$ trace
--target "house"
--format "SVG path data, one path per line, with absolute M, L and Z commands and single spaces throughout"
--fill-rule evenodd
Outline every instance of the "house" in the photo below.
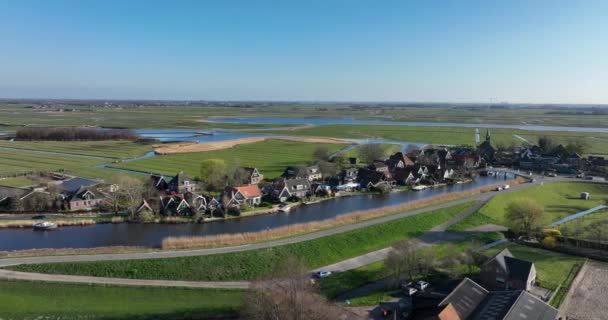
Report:
M 444 300 L 439 303 L 439 310 L 438 315 L 444 315 L 444 318 L 436 317 L 434 318 L 445 320 L 450 319 L 465 320 L 469 319 L 478 320 L 519 320 L 523 319 L 530 320 L 553 320 L 557 319 L 558 310 L 531 294 L 523 290 L 512 290 L 488 291 L 480 285 L 468 278 L 464 278 L 458 285 Z
M 310 182 L 322 179 L 322 174 L 318 165 L 312 165 L 314 166 L 300 167 L 288 167 L 283 174 L 282 177 L 288 179 L 294 179 L 305 178 Z
M 156 188 L 157 190 L 164 191 L 168 189 L 169 187 L 168 183 L 165 178 L 164 176 L 151 175 L 150 178 L 150 184 Z
M 263 180 L 264 176 L 260 174 L 256 167 L 245 167 L 241 169 L 243 169 L 246 179 L 245 183 L 248 184 L 257 184 L 261 182 Z
M 6 204 L 14 199 L 18 199 L 20 200 L 25 196 L 32 192 L 31 191 L 31 190 L 21 188 L 17 188 L 0 186 L 0 206 Z
M 96 188 L 91 186 L 87 187 L 82 186 L 78 190 L 67 193 L 64 193 L 63 202 L 64 209 L 70 211 L 87 211 L 95 209 L 101 205 L 107 198 Z
M 188 216 L 192 213 L 190 204 L 179 194 L 172 194 L 174 195 L 161 196 L 160 201 L 162 212 L 162 214 L 167 215 L 175 215 Z
M 95 209 L 107 199 L 105 195 L 101 190 L 103 186 L 101 181 L 77 177 L 76 177 L 60 182 L 54 185 L 60 190 L 60 199 L 62 202 L 62 206 L 65 210 L 72 211 L 89 211 Z
M 167 184 L 167 191 L 182 194 L 190 192 L 194 192 L 196 189 L 196 184 L 190 179 L 182 172 L 180 172 L 173 177 Z
M 223 204 L 227 207 L 234 206 L 239 206 L 245 204 L 251 207 L 258 206 L 261 202 L 262 194 L 259 188 L 255 183 L 251 185 L 235 187 L 226 187 L 224 193 L 226 195 L 227 203 Z
M 379 171 L 367 168 L 363 168 L 359 170 L 358 175 L 357 181 L 362 188 L 366 188 L 371 189 L 377 188 L 383 185 L 390 187 L 394 186 L 396 182 L 388 173 L 389 172 Z
M 414 166 L 414 161 L 413 161 L 406 155 L 402 152 L 397 152 L 389 157 L 389 159 L 385 162 L 388 166 L 390 171 L 392 172 L 397 169 L 402 169 L 408 167 Z
M 516 289 L 529 291 L 535 283 L 536 277 L 536 270 L 534 264 L 531 262 L 515 258 L 508 249 L 504 249 L 483 264 L 480 272 L 481 284 L 486 288 L 490 290 L 511 290 Z
M 377 172 L 382 173 L 387 176 L 390 176 L 390 173 L 389 166 L 385 163 L 381 161 L 374 161 L 368 168 Z
M 416 177 L 415 172 L 416 172 L 414 168 L 398 168 L 393 172 L 392 176 L 396 183 L 402 185 L 412 185 L 418 183 L 420 180 Z
M 286 201 L 291 198 L 304 198 L 311 195 L 311 188 L 310 181 L 305 178 L 288 179 L 282 178 L 278 178 L 275 182 L 272 187 L 271 194 L 272 197 L 282 202 Z
M 142 213 L 145 213 L 154 214 L 154 211 L 151 205 L 145 200 L 143 200 L 141 205 L 137 208 L 136 212 L 138 215 Z

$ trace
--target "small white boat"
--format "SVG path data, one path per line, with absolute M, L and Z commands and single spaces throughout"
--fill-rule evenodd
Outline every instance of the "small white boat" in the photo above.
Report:
M 289 205 L 281 204 L 283 205 L 279 205 L 279 212 L 284 212 L 286 213 L 290 211 L 291 207 Z
M 56 229 L 58 226 L 57 224 L 50 222 L 48 222 L 44 221 L 46 222 L 41 222 L 33 224 L 33 229 L 36 230 L 43 231 Z
M 417 191 L 425 190 L 428 187 L 424 185 L 418 185 L 420 186 L 416 186 L 412 187 L 412 190 Z

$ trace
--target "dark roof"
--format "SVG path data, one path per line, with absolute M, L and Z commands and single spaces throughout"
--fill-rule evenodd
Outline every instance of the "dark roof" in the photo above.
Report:
M 67 199 L 70 201 L 77 199 L 81 200 L 85 199 L 82 197 L 88 192 L 92 193 L 95 197 L 96 199 L 100 195 L 98 190 L 97 190 L 93 187 L 85 187 L 83 186 L 72 192 L 71 191 L 67 197 Z
M 60 186 L 61 189 L 70 193 L 75 192 L 81 188 L 82 187 L 86 187 L 95 185 L 100 183 L 100 181 L 89 179 L 78 177 L 74 177 L 74 178 L 67 180 L 63 181 Z
M 508 256 L 505 256 L 504 259 L 507 268 L 508 274 L 510 279 L 514 279 L 519 280 L 526 282 L 528 278 L 534 263 L 527 261 Z
M 498 264 L 502 267 L 504 271 L 508 271 L 507 264 L 506 265 L 505 257 L 514 257 L 510 251 L 506 248 L 496 254 L 495 256 L 488 260 L 485 264 L 489 263 L 493 261 L 497 261 Z
M 554 320 L 557 318 L 558 310 L 552 307 L 529 293 L 524 291 L 519 297 L 509 312 L 503 320 Z
M 290 192 L 294 191 L 300 191 L 310 190 L 310 184 L 308 180 L 309 179 L 302 178 L 298 178 L 296 179 L 288 179 L 284 180 L 284 184 L 285 186 Z M 299 189 L 299 190 L 297 188 L 298 185 L 303 185 L 303 189 Z
M 485 299 L 489 292 L 481 286 L 468 278 L 465 278 L 439 305 L 441 307 L 447 306 L 448 304 L 452 304 L 461 319 L 467 319 Z
M 475 312 L 471 317 L 471 319 L 476 320 L 503 319 L 507 314 L 515 302 L 522 293 L 522 290 L 514 290 L 510 291 L 500 291 L 490 292 L 484 301 L 480 304 Z

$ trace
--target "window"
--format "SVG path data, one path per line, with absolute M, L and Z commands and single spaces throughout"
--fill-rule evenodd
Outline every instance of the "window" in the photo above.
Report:
M 184 185 L 189 185 L 189 181 L 184 181 Z

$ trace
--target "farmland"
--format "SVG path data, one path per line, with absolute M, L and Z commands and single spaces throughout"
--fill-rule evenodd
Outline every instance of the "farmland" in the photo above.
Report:
M 26 173 L 34 171 L 53 171 L 64 170 L 68 171 L 97 165 L 108 161 L 108 160 L 65 155 L 60 155 L 45 153 L 39 153 L 27 151 L 0 149 L 0 176 L 9 176 Z
M 35 150 L 81 155 L 100 157 L 115 159 L 125 159 L 132 158 L 143 155 L 152 150 L 151 145 L 129 141 L 39 141 L 15 141 L 13 142 L 0 140 L 0 147 L 4 147 L 27 150 Z
M 290 256 L 297 256 L 311 269 L 340 261 L 372 251 L 388 247 L 400 240 L 417 236 L 425 231 L 450 219 L 469 207 L 471 202 L 459 205 L 350 231 L 313 240 L 264 249 L 214 255 L 159 259 L 46 264 L 34 265 L 18 265 L 10 268 L 15 270 L 50 273 L 152 279 L 183 280 L 241 280 L 257 278 L 278 262 Z
M 256 167 L 267 178 L 273 178 L 282 174 L 286 167 L 301 164 L 306 164 L 313 160 L 313 152 L 320 147 L 324 147 L 333 152 L 340 150 L 345 145 L 335 144 L 306 143 L 290 141 L 274 140 L 269 140 L 261 142 L 240 145 L 233 148 L 215 151 L 166 155 L 125 163 L 116 164 L 112 167 L 169 175 L 182 171 L 193 177 L 199 175 L 201 162 L 206 159 L 224 159 L 229 165 L 249 166 Z
M 215 315 L 235 315 L 241 303 L 241 291 L 235 290 L 161 288 L 105 286 L 41 282 L 5 281 L 0 281 L 0 307 L 2 319 L 75 319 L 92 318 L 115 319 L 194 319 L 200 319 Z
M 566 216 L 577 213 L 604 203 L 608 196 L 608 185 L 578 182 L 555 182 L 528 188 L 524 190 L 507 193 L 498 195 L 493 198 L 477 212 L 452 227 L 450 230 L 458 231 L 488 223 L 505 224 L 504 217 L 508 205 L 514 200 L 520 198 L 529 198 L 534 200 L 544 207 L 546 213 L 546 217 L 544 223 L 548 224 Z M 579 198 L 581 192 L 590 192 L 593 197 L 586 201 Z
M 436 144 L 466 144 L 471 145 L 475 144 L 475 129 L 460 127 L 426 127 L 387 125 L 376 126 L 372 125 L 323 125 L 315 127 L 286 131 L 280 130 L 269 132 L 275 134 L 281 134 L 343 138 L 380 138 L 392 140 Z M 497 145 L 501 144 L 507 146 L 511 144 L 521 145 L 523 141 L 513 135 L 518 135 L 532 142 L 536 142 L 540 136 L 552 137 L 555 142 L 564 144 L 577 139 L 584 139 L 590 145 L 587 152 L 595 154 L 608 154 L 608 134 L 602 133 L 589 133 L 558 131 L 535 131 L 514 129 L 490 128 L 493 143 Z M 480 127 L 480 133 L 483 139 L 486 130 Z
M 605 226 L 608 224 L 608 209 L 604 209 L 563 224 L 558 227 L 562 234 L 566 236 L 599 241 L 605 241 L 608 237 L 608 233 Z

